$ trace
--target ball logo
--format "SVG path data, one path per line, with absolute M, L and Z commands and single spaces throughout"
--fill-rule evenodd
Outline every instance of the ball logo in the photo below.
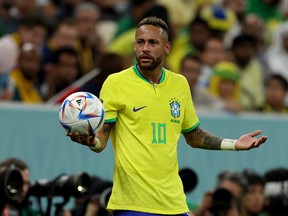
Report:
M 168 102 L 170 102 L 171 115 L 175 118 L 181 117 L 180 116 L 180 104 L 177 99 L 173 98 L 175 99 L 172 99 Z

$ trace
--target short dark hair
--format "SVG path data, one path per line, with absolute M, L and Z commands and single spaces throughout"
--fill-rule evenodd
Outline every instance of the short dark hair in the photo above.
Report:
M 20 20 L 20 24 L 18 25 L 23 26 L 29 29 L 31 29 L 40 26 L 47 30 L 48 32 L 52 28 L 52 24 L 51 24 L 50 20 L 45 17 L 44 17 L 39 14 L 33 14 L 21 19 Z
M 246 169 L 248 170 L 244 170 L 243 173 L 244 176 L 247 180 L 249 186 L 258 185 L 260 185 L 264 187 L 265 184 L 264 177 L 257 173 L 253 171 Z
M 181 60 L 180 65 L 182 68 L 186 60 L 193 60 L 199 63 L 200 65 L 201 63 L 200 62 L 200 58 L 196 55 L 190 53 L 186 54 Z
M 266 79 L 265 84 L 265 86 L 269 86 L 268 85 L 271 80 L 277 80 L 282 84 L 280 84 L 286 92 L 288 89 L 288 81 L 280 74 L 272 74 Z
M 16 158 L 7 158 L 7 159 L 2 161 L 0 164 L 0 169 L 4 168 L 8 168 L 9 167 L 12 165 L 13 165 L 17 168 L 22 171 L 30 168 L 28 166 L 23 160 Z
M 147 17 L 143 19 L 138 23 L 137 28 L 137 29 L 144 25 L 152 25 L 158 27 L 162 29 L 166 32 L 167 36 L 169 36 L 169 28 L 166 22 L 160 18 L 153 16 L 149 16 L 151 17 Z
M 55 53 L 54 63 L 56 64 L 59 63 L 60 57 L 61 56 L 63 55 L 61 54 L 67 54 L 72 56 L 76 56 L 74 57 L 77 58 L 78 61 L 78 53 L 76 49 L 72 47 L 63 47 L 58 49 L 57 49 Z
M 223 182 L 227 180 L 233 182 L 241 187 L 243 191 L 243 194 L 246 194 L 248 190 L 248 182 L 244 175 L 242 173 L 229 170 L 224 170 L 224 171 L 219 173 L 218 178 L 218 185 L 219 185 Z
M 257 41 L 256 37 L 255 37 L 251 35 L 245 34 L 241 34 L 237 36 L 233 39 L 232 44 L 231 48 L 232 47 L 233 48 L 237 47 L 241 47 L 244 44 L 248 43 L 254 48 L 258 47 L 257 46 Z

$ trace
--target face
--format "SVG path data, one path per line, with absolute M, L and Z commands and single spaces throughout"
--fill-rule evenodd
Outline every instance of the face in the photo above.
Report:
M 220 81 L 218 87 L 220 89 L 218 89 L 220 97 L 224 99 L 232 99 L 235 87 L 235 81 L 231 80 L 223 79 L 221 80 Z
M 193 59 L 186 59 L 183 63 L 183 64 L 180 70 L 181 74 L 185 76 L 189 83 L 190 87 L 192 87 L 196 86 L 197 83 L 201 73 L 201 67 L 199 62 Z
M 98 14 L 96 12 L 89 10 L 84 11 L 78 12 L 80 13 L 76 15 L 76 22 L 78 27 L 78 31 L 81 37 L 82 38 L 86 38 L 90 37 L 95 34 L 95 29 L 98 18 Z
M 19 67 L 26 77 L 30 79 L 37 78 L 38 74 L 39 74 L 41 61 L 41 57 L 39 52 L 35 50 L 30 50 L 32 51 L 22 51 L 21 55 L 20 53 L 19 62 L 18 60 Z
M 64 82 L 71 83 L 76 80 L 78 73 L 77 63 L 77 59 L 75 56 L 64 53 L 60 56 L 59 61 L 56 66 L 56 69 L 59 74 L 59 78 Z
M 242 45 L 238 45 L 232 49 L 233 53 L 236 60 L 241 67 L 245 67 L 254 56 L 255 56 L 256 52 L 255 47 L 254 49 L 253 45 L 248 42 L 244 43 L 240 44 Z
M 239 200 L 241 199 L 243 194 L 243 190 L 242 190 L 241 186 L 234 182 L 229 180 L 224 180 L 221 184 L 220 186 L 219 184 L 219 188 L 223 188 L 231 192 L 235 198 Z
M 42 45 L 45 39 L 47 32 L 45 28 L 41 26 L 36 26 L 32 28 L 26 28 L 24 27 L 20 29 L 20 33 L 24 43 L 31 43 L 39 47 Z
M 30 187 L 30 179 L 29 170 L 27 169 L 23 170 L 21 172 L 23 180 L 23 186 L 21 194 L 18 200 L 19 203 L 21 203 L 25 198 L 27 194 Z
M 250 15 L 252 16 L 248 16 L 243 22 L 242 28 L 242 32 L 246 34 L 251 35 L 258 39 L 258 40 L 262 40 L 264 36 L 264 31 L 265 25 L 262 20 L 258 17 L 254 16 Z
M 202 50 L 203 48 L 205 43 L 208 39 L 210 35 L 210 33 L 209 29 L 205 26 L 201 24 L 193 24 L 191 27 L 190 31 L 191 31 L 190 37 L 191 43 L 197 48 L 195 49 Z
M 72 47 L 76 47 L 78 39 L 78 32 L 76 27 L 64 24 L 65 25 L 61 25 L 58 30 L 54 36 L 54 40 L 58 48 L 59 47 L 66 47 L 64 46 Z
M 201 54 L 201 60 L 207 65 L 211 67 L 215 66 L 218 62 L 223 61 L 225 58 L 225 51 L 224 47 L 223 42 L 217 39 L 212 38 L 206 42 L 205 47 L 202 53 Z
M 165 55 L 170 52 L 170 42 L 168 42 L 167 36 L 165 32 L 161 28 L 151 25 L 143 25 L 137 29 L 135 36 L 134 49 L 136 57 L 137 62 L 139 65 L 140 69 L 145 70 L 149 70 L 147 71 L 153 70 L 159 66 L 162 67 L 164 63 Z
M 271 79 L 267 87 L 266 88 L 266 99 L 268 103 L 275 106 L 276 105 L 282 105 L 284 100 L 285 100 L 286 92 L 279 80 L 275 79 Z
M 258 213 L 262 211 L 264 204 L 264 193 L 263 186 L 259 184 L 255 184 L 257 185 L 253 185 L 249 186 L 249 190 L 247 194 L 243 197 L 243 201 L 242 201 L 244 209 L 246 209 L 247 212 L 252 213 Z

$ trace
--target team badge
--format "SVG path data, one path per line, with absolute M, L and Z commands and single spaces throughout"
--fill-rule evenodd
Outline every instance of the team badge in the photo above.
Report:
M 180 104 L 177 99 L 174 98 L 169 101 L 170 103 L 171 114 L 174 118 L 178 118 L 179 117 L 181 113 L 180 112 Z

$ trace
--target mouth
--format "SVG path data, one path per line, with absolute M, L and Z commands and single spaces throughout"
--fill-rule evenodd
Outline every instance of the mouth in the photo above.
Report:
M 152 57 L 150 56 L 144 55 L 146 56 L 140 56 L 140 60 L 144 63 L 146 62 L 150 62 L 152 59 Z

